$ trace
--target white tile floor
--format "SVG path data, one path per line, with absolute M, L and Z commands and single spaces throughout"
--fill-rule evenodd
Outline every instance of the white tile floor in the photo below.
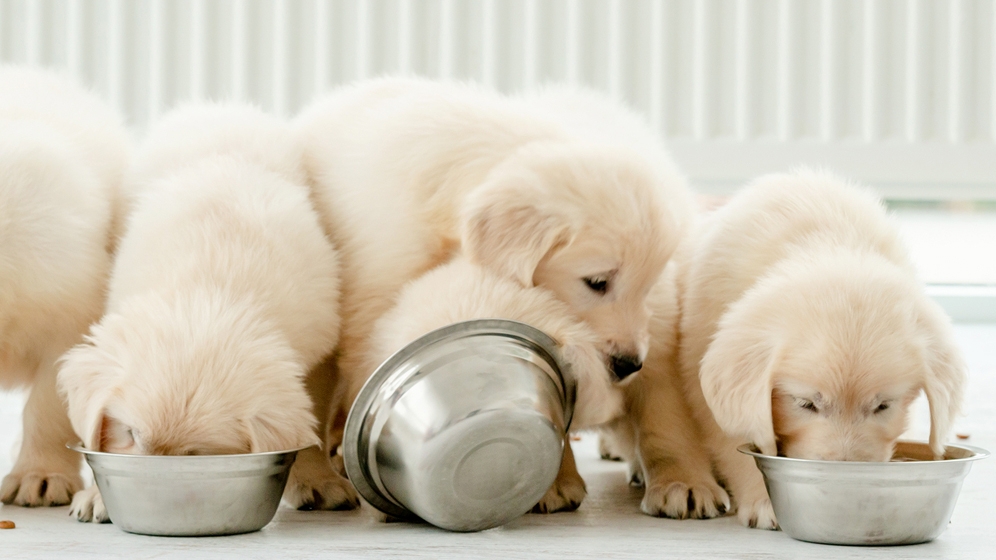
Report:
M 918 558 L 973 559 L 996 558 L 996 458 L 976 463 L 964 486 L 949 529 L 934 542 L 916 546 L 877 548 L 823 546 L 794 541 L 783 533 L 745 529 L 731 518 L 706 521 L 653 519 L 638 512 L 640 492 L 627 486 L 622 465 L 598 460 L 593 438 L 587 437 L 576 444 L 579 466 L 591 493 L 578 512 L 549 515 L 528 515 L 504 527 L 475 534 L 454 534 L 423 525 L 377 523 L 368 512 L 300 512 L 282 508 L 272 523 L 260 532 L 241 536 L 199 539 L 146 537 L 126 534 L 112 525 L 79 524 L 67 516 L 67 508 L 34 509 L 0 506 L 0 518 L 16 521 L 17 529 L 0 532 L 0 559 L 9 560 L 24 558 L 184 558 L 369 558 L 392 557 L 440 558 L 472 557 L 533 558 L 637 558 L 660 557 L 714 558 Z M 957 334 L 972 370 L 965 417 L 958 423 L 956 432 L 972 434 L 969 443 L 996 451 L 996 325 L 957 326 Z M 17 396 L 0 394 L 0 473 L 10 468 L 7 452 L 19 429 Z M 918 403 L 911 433 L 923 436 L 927 426 L 925 407 Z

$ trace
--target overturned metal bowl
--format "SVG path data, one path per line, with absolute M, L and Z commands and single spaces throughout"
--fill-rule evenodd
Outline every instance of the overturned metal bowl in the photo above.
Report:
M 529 511 L 554 482 L 561 463 L 565 434 L 572 416 L 576 390 L 574 378 L 560 361 L 554 340 L 537 329 L 515 321 L 491 319 L 461 322 L 432 332 L 412 342 L 384 362 L 363 387 L 348 416 L 344 436 L 344 462 L 351 482 L 369 503 L 388 515 L 401 518 L 417 517 L 442 528 L 455 531 L 477 531 L 501 525 Z
M 738 451 L 753 456 L 763 475 L 776 517 L 782 530 L 795 539 L 818 543 L 852 545 L 889 545 L 912 544 L 933 540 L 945 530 L 951 517 L 964 479 L 974 461 L 989 456 L 988 452 L 975 446 L 947 445 L 944 460 L 931 460 L 933 455 L 927 443 L 901 442 L 897 444 L 893 462 L 855 462 L 811 460 L 769 456 L 760 453 L 751 445 L 740 446 Z
M 160 536 L 208 536 L 240 534 L 259 530 L 271 521 L 280 502 L 290 469 L 299 450 L 248 454 L 201 456 L 150 456 L 103 453 L 75 447 L 86 459 L 92 470 L 110 519 L 116 525 L 127 532 Z

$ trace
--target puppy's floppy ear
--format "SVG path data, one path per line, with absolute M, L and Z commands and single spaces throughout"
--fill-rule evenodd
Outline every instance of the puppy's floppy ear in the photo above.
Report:
M 937 459 L 943 457 L 946 441 L 956 417 L 960 411 L 966 375 L 966 367 L 954 341 L 949 320 L 939 306 L 931 300 L 925 298 L 921 304 L 917 325 L 923 339 L 924 377 L 922 383 L 929 403 L 931 420 L 930 445 Z
M 777 445 L 772 416 L 772 397 L 774 372 L 780 359 L 780 348 L 766 333 L 757 328 L 757 322 L 741 320 L 735 310 L 727 314 L 720 323 L 717 333 L 700 363 L 699 377 L 705 399 L 719 426 L 728 434 L 743 437 L 757 446 L 763 454 L 777 455 Z
M 123 376 L 123 371 L 117 361 L 96 343 L 100 330 L 99 325 L 94 325 L 92 336 L 88 337 L 86 342 L 71 349 L 59 360 L 58 382 L 60 391 L 67 402 L 69 417 L 73 427 L 87 449 L 99 450 L 100 446 L 105 407 L 119 381 Z
M 461 242 L 464 250 L 471 261 L 515 280 L 525 287 L 532 287 L 535 270 L 543 258 L 556 247 L 570 241 L 571 225 L 566 214 L 549 201 L 549 197 L 543 196 L 543 189 L 538 178 L 522 174 L 513 175 L 498 173 L 472 192 L 461 212 Z

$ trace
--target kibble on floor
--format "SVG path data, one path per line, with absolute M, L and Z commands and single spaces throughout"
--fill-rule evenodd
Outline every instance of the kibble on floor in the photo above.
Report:
M 628 487 L 623 464 L 599 460 L 594 436 L 586 435 L 574 443 L 580 471 L 587 481 L 589 496 L 577 512 L 548 515 L 529 514 L 503 527 L 475 534 L 448 533 L 429 526 L 403 523 L 380 523 L 369 510 L 349 512 L 300 512 L 282 508 L 272 523 L 260 532 L 241 536 L 206 538 L 167 538 L 130 535 L 111 525 L 81 524 L 69 518 L 67 507 L 31 509 L 7 506 L 0 507 L 0 518 L 14 522 L 18 530 L 0 532 L 0 558 L 7 560 L 26 558 L 93 559 L 116 558 L 254 558 L 372 558 L 395 557 L 424 558 L 639 558 L 842 558 L 915 558 L 982 559 L 996 556 L 996 515 L 993 498 L 996 494 L 996 458 L 977 462 L 967 478 L 949 529 L 933 542 L 921 545 L 885 548 L 825 546 L 794 541 L 783 533 L 745 529 L 732 517 L 707 521 L 654 519 L 638 512 L 641 491 Z M 970 436 L 960 442 L 996 451 L 996 325 L 959 325 L 955 329 L 971 370 L 964 417 L 956 425 L 956 432 Z M 8 452 L 20 431 L 19 414 L 20 396 L 0 393 L 0 472 L 6 473 L 11 465 Z M 916 403 L 910 436 L 924 438 L 929 427 L 925 401 Z

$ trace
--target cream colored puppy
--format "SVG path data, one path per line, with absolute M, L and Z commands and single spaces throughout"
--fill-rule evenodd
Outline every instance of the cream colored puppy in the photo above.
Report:
M 58 379 L 67 396 L 71 421 L 87 448 L 118 453 L 169 455 L 267 452 L 317 444 L 316 421 L 305 383 L 306 374 L 334 349 L 338 333 L 338 256 L 322 231 L 295 163 L 301 156 L 285 123 L 244 106 L 196 106 L 178 110 L 152 131 L 135 164 L 133 209 L 115 261 L 106 313 L 83 343 L 65 354 Z M 314 452 L 324 462 L 325 480 L 304 480 L 314 468 L 305 461 L 285 494 L 295 506 L 330 499 L 330 506 L 353 507 L 358 501 L 348 482 L 333 472 L 326 455 L 315 447 Z M 73 512 L 81 520 L 107 520 L 95 487 L 76 496 Z
M 65 446 L 77 440 L 56 390 L 56 359 L 81 339 L 90 323 L 100 318 L 117 232 L 115 226 L 121 180 L 129 157 L 130 141 L 119 116 L 95 96 L 61 75 L 35 69 L 0 66 L 0 388 L 31 387 L 24 411 L 23 442 L 13 468 L 0 485 L 0 500 L 7 505 L 44 506 L 65 505 L 82 485 L 80 457 Z
M 891 459 L 895 441 L 905 429 L 908 406 L 922 390 L 930 402 L 932 427 L 930 445 L 939 456 L 962 397 L 964 366 L 953 340 L 948 318 L 925 294 L 893 224 L 878 198 L 833 176 L 804 170 L 790 174 L 765 176 L 752 183 L 715 214 L 681 254 L 679 280 L 682 306 L 680 360 L 689 402 L 704 431 L 720 473 L 736 505 L 741 522 L 751 527 L 772 528 L 778 526 L 762 479 L 751 458 L 735 451 L 738 444 L 751 441 L 767 454 L 823 460 L 884 461 Z
M 586 429 L 602 422 L 605 408 L 621 409 L 622 394 L 603 381 L 608 376 L 605 363 L 598 349 L 599 339 L 587 325 L 573 316 L 569 307 L 548 290 L 534 287 L 526 287 L 458 256 L 450 262 L 434 269 L 404 287 L 398 296 L 395 306 L 377 320 L 364 365 L 372 371 L 395 352 L 422 335 L 441 327 L 465 320 L 487 318 L 511 319 L 526 323 L 546 333 L 558 343 L 564 361 L 569 364 L 578 384 L 577 399 L 571 429 Z M 577 472 L 570 444 L 566 441 L 559 479 L 569 482 L 564 484 L 554 484 L 533 511 L 547 513 L 548 504 L 565 502 L 575 509 L 584 497 L 584 481 Z
M 653 134 L 633 135 L 631 127 L 612 124 L 637 120 L 610 100 L 590 94 L 550 91 L 528 97 L 511 98 L 471 86 L 412 79 L 382 79 L 346 88 L 310 106 L 297 119 L 318 209 L 342 254 L 344 287 L 343 333 L 338 366 L 344 381 L 336 425 L 340 427 L 349 405 L 372 370 L 365 360 L 374 323 L 387 311 L 404 284 L 463 251 L 469 260 L 525 288 L 539 286 L 549 290 L 597 334 L 599 351 L 610 375 L 602 380 L 606 387 L 640 369 L 647 352 L 649 314 L 645 300 L 678 243 L 689 215 L 690 199 L 684 181 Z M 544 504 L 547 511 L 570 509 L 574 500 Z M 602 408 L 600 421 L 608 421 L 620 412 L 612 406 Z M 550 110 L 558 97 L 573 109 Z

